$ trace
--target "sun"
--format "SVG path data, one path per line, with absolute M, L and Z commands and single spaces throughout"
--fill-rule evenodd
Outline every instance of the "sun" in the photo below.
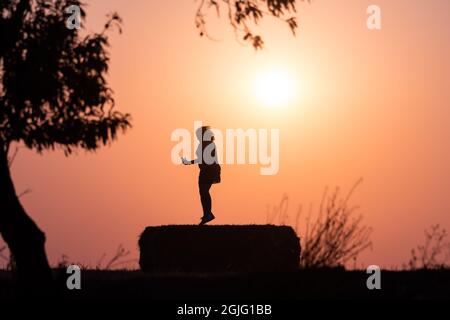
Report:
M 294 92 L 294 82 L 292 77 L 286 70 L 274 68 L 262 71 L 261 73 L 257 75 L 254 81 L 253 91 L 256 98 L 265 106 L 271 108 L 276 108 L 285 106 L 292 99 Z

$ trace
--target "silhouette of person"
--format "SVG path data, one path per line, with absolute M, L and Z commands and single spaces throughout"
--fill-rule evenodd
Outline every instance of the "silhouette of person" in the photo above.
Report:
M 183 157 L 181 162 L 185 165 L 198 164 L 200 170 L 198 183 L 200 198 L 203 210 L 203 217 L 201 218 L 200 225 L 204 225 L 216 218 L 212 212 L 212 200 L 209 192 L 212 184 L 220 183 L 221 179 L 220 175 L 221 173 L 221 168 L 218 162 L 216 150 L 216 146 L 214 142 L 214 135 L 209 126 L 204 126 L 196 130 L 196 136 L 199 141 L 199 145 L 196 151 L 196 159 L 190 161 Z

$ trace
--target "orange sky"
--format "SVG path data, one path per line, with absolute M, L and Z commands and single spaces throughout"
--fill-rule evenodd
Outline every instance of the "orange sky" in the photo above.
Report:
M 353 199 L 360 207 L 366 223 L 375 229 L 372 236 L 374 248 L 361 256 L 360 263 L 380 265 L 386 267 L 399 266 L 409 258 L 410 249 L 422 241 L 424 228 L 438 222 L 450 230 L 450 168 L 450 89 L 450 3 L 446 0 L 421 1 L 383 0 L 315 1 L 311 4 L 301 4 L 299 12 L 300 28 L 297 37 L 293 37 L 285 25 L 270 19 L 265 20 L 259 30 L 265 36 L 266 48 L 258 53 L 237 43 L 225 19 L 217 21 L 211 14 L 210 31 L 219 41 L 210 41 L 199 37 L 194 25 L 196 5 L 193 1 L 97 0 L 88 2 L 88 30 L 100 30 L 106 13 L 117 10 L 124 20 L 123 34 L 112 36 L 110 80 L 119 110 L 132 114 L 134 128 L 111 146 L 91 155 L 82 151 L 67 159 L 60 151 L 40 155 L 22 148 L 12 168 L 18 193 L 28 188 L 33 191 L 21 198 L 28 212 L 47 233 L 47 249 L 52 263 L 56 263 L 62 254 L 68 255 L 70 260 L 95 265 L 103 253 L 111 255 L 121 242 L 137 258 L 137 238 L 146 225 L 196 223 L 202 214 L 197 192 L 197 167 L 174 166 L 170 161 L 171 133 L 176 128 L 192 128 L 195 119 L 218 128 L 280 128 L 280 170 L 276 176 L 259 176 L 259 166 L 223 166 L 222 184 L 213 186 L 213 211 L 217 217 L 216 224 L 266 223 L 266 205 L 278 203 L 285 191 L 290 197 L 292 216 L 298 204 L 318 204 L 324 187 L 338 185 L 347 191 L 360 176 L 365 180 Z M 267 68 L 288 69 L 297 83 L 295 97 L 283 108 L 267 109 L 253 96 L 252 87 L 258 72 Z M 369 31 L 366 27 L 366 7 L 375 3 L 382 8 L 382 31 Z

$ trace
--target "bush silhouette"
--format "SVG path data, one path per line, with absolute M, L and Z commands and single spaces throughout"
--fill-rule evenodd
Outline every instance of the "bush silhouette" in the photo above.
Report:
M 363 179 L 359 179 L 354 185 L 348 193 L 342 197 L 339 188 L 335 188 L 330 194 L 327 188 L 325 189 L 316 219 L 312 222 L 312 208 L 311 206 L 306 220 L 304 233 L 301 238 L 302 248 L 301 267 L 306 268 L 335 267 L 342 266 L 351 259 L 356 259 L 361 252 L 372 246 L 370 239 L 372 229 L 362 224 L 362 215 L 354 215 L 358 208 L 357 206 L 350 206 L 350 199 L 356 189 Z M 288 211 L 289 205 L 289 199 L 287 195 L 284 195 L 279 205 L 269 208 L 267 219 L 269 223 L 273 223 L 277 217 L 280 225 L 290 224 Z M 300 218 L 302 209 L 301 205 L 298 210 L 294 224 L 297 234 L 301 234 L 300 227 Z

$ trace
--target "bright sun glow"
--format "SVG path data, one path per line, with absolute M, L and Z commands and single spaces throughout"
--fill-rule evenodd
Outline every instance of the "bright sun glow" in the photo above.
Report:
M 294 85 L 293 80 L 289 73 L 280 69 L 271 69 L 263 72 L 256 77 L 254 84 L 254 93 L 257 99 L 264 105 L 272 108 L 285 106 L 292 98 L 294 91 Z

